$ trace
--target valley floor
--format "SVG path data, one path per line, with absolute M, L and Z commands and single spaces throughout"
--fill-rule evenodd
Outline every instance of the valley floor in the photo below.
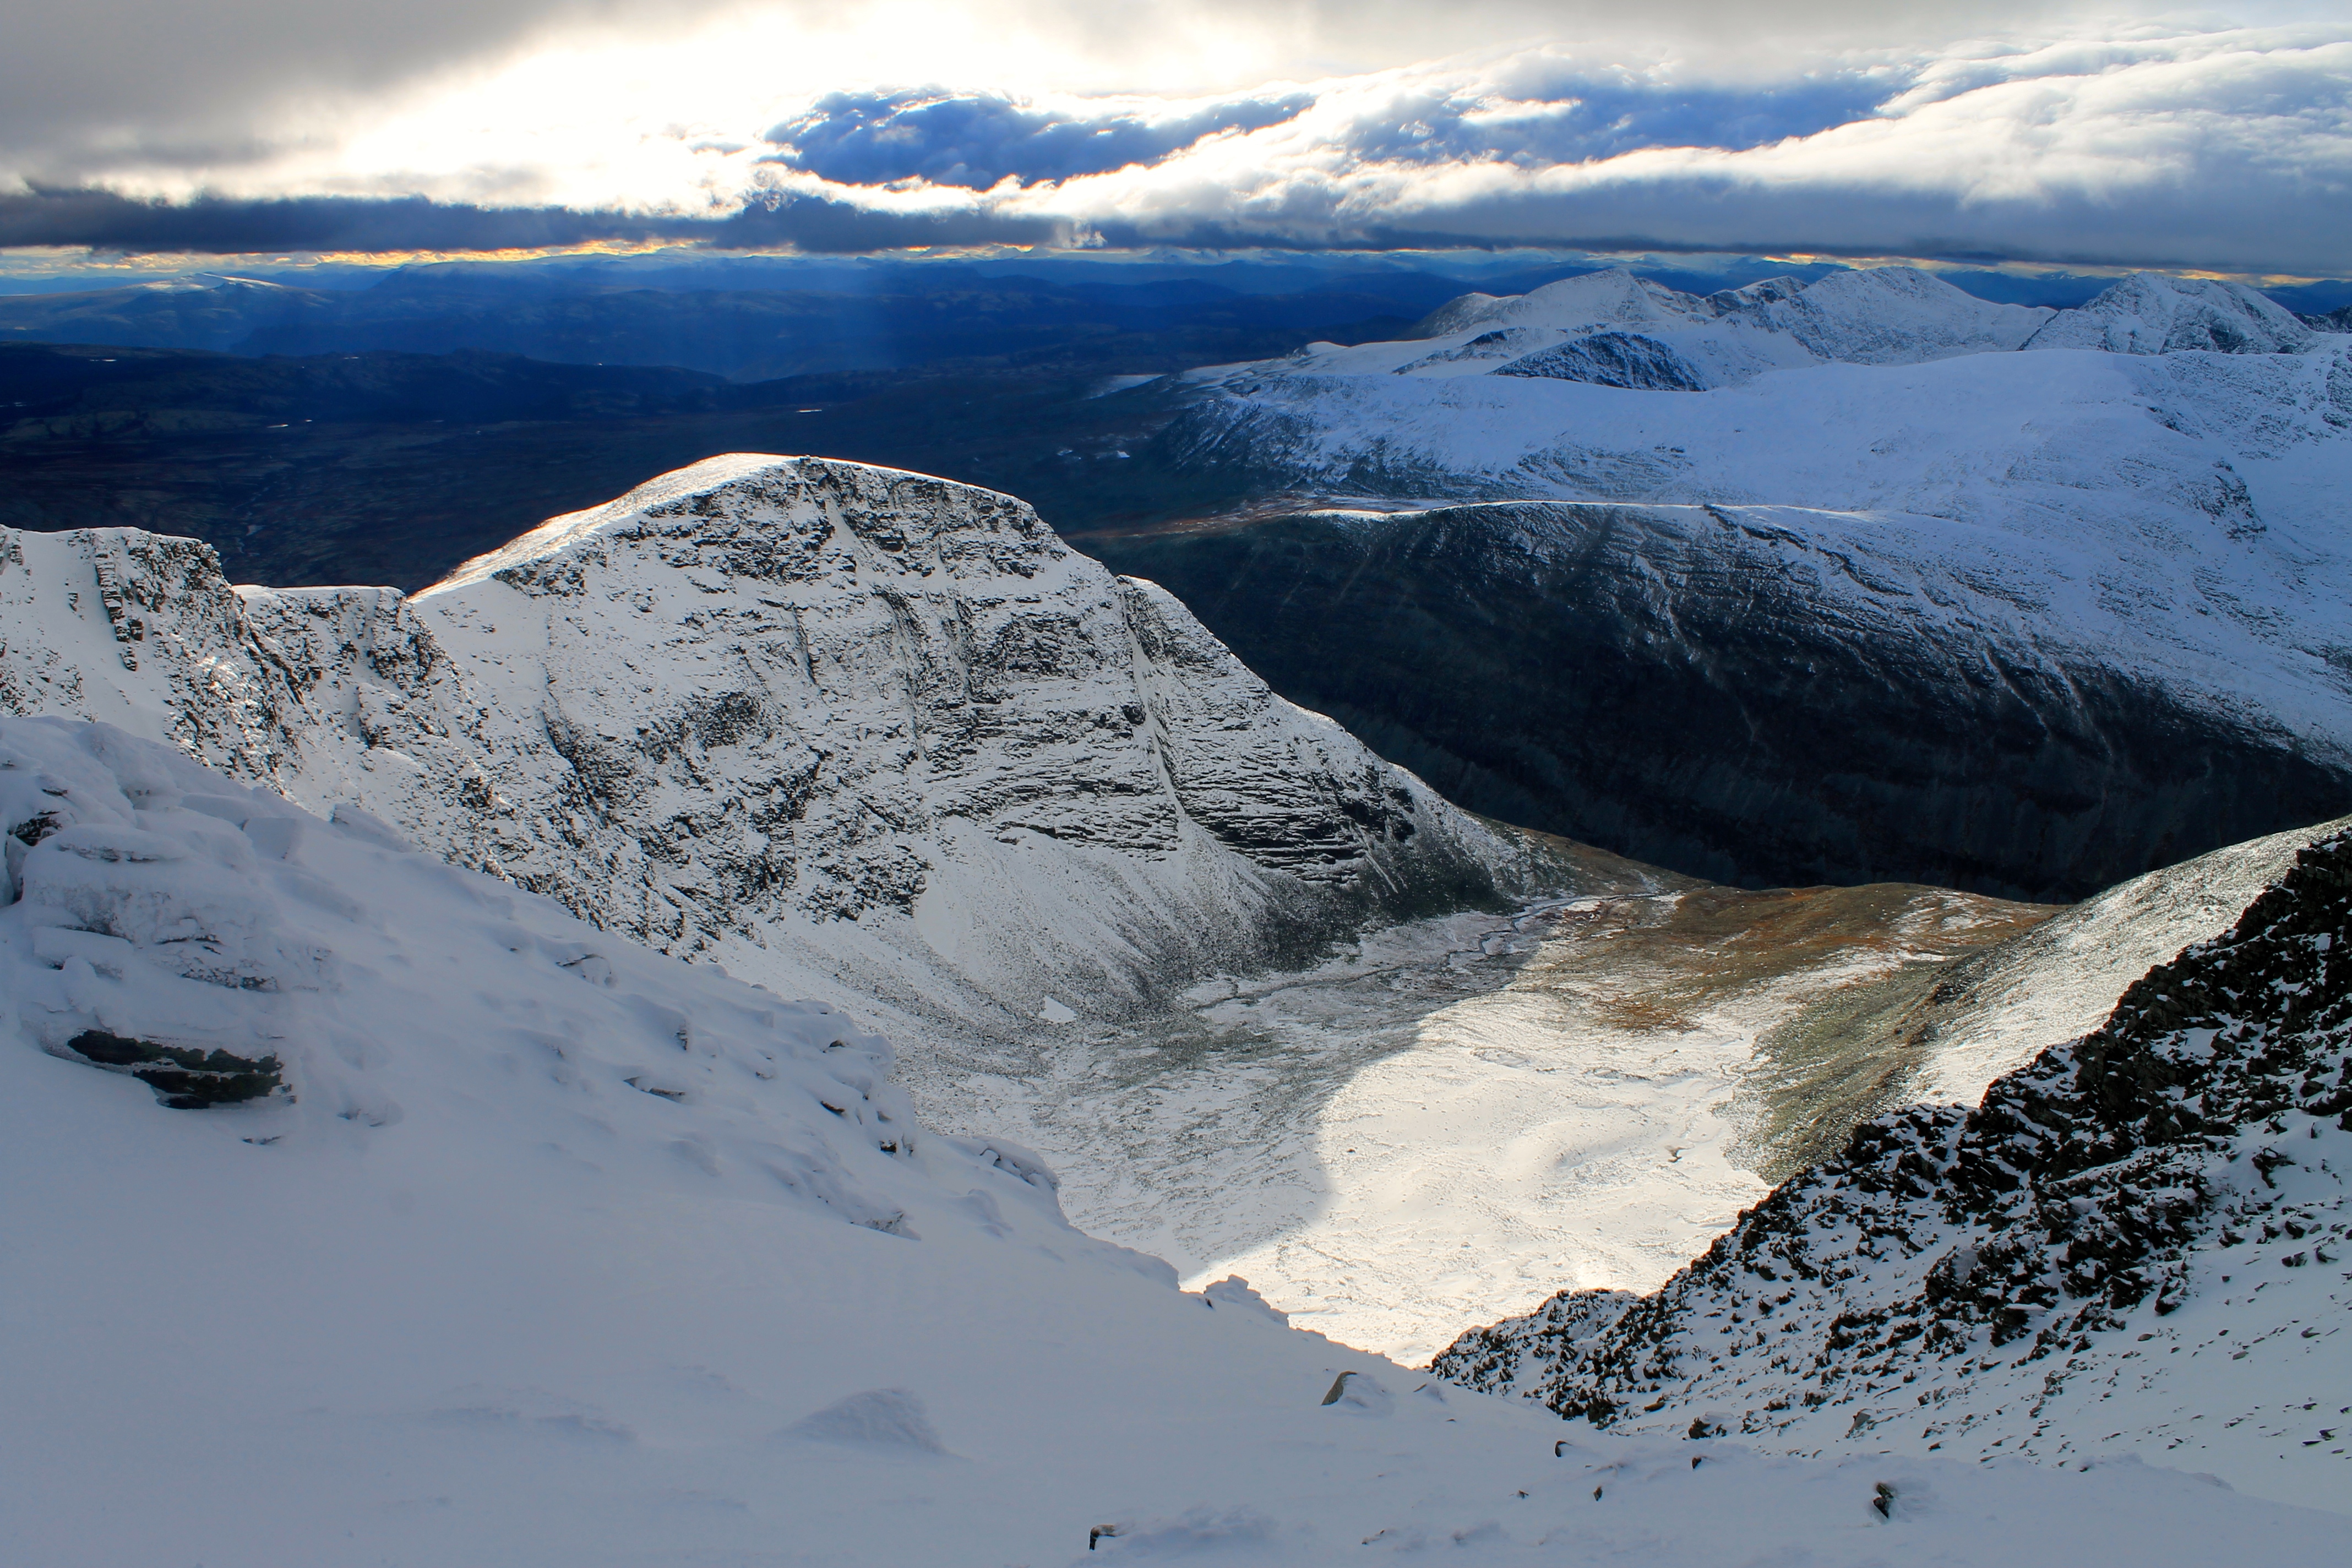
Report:
M 1035 1081 L 982 1077 L 931 1087 L 925 1111 L 931 1120 L 1007 1130 L 1044 1149 L 1064 1176 L 1064 1205 L 1081 1228 L 1172 1260 L 1193 1287 L 1237 1272 L 1303 1327 L 1421 1364 L 1468 1324 L 1524 1309 L 1565 1285 L 1649 1290 L 1682 1266 L 1801 1159 L 1822 1121 L 1842 1128 L 1883 1101 L 1903 1064 L 1875 1059 L 1852 1076 L 1832 1046 L 1855 1000 L 1924 991 L 1947 961 L 2030 928 L 2052 911 L 1937 889 L 1882 886 L 1759 893 L 1705 886 L 1546 901 L 1506 916 L 1462 915 L 1381 931 L 1314 970 L 1210 981 L 1185 994 L 1186 1009 L 1137 1028 L 1062 1027 Z

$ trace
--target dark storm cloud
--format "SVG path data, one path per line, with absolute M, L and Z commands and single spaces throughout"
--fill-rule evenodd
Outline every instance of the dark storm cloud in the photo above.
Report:
M 228 254 L 276 251 L 491 250 L 572 246 L 597 240 L 659 238 L 686 225 L 677 221 L 549 208 L 485 208 L 411 198 L 379 199 L 320 196 L 257 200 L 200 198 L 184 203 L 137 200 L 101 190 L 36 188 L 24 195 L 0 194 L 0 247 L 85 247 L 108 250 Z

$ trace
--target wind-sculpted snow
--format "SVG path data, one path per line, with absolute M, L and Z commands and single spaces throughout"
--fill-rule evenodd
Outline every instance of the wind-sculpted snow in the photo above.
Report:
M 1846 1438 L 1915 1451 L 2074 1456 L 2117 1447 L 2166 1452 L 2279 1495 L 2325 1495 L 2343 1486 L 2352 1378 L 2346 1310 L 2352 1261 L 2344 1170 L 2352 1141 L 2352 834 L 2338 833 L 2307 847 L 2226 933 L 2194 946 L 2129 987 L 2104 1026 L 1993 1083 L 1979 1109 L 1918 1107 L 1862 1127 L 1839 1158 L 1785 1184 L 1654 1297 L 1563 1295 L 1529 1316 L 1465 1335 L 1436 1363 L 1446 1376 L 1633 1432 L 1744 1433 L 1812 1452 Z

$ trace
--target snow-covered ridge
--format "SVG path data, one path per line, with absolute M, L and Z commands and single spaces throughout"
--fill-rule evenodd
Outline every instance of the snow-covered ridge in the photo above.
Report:
M 1898 1024 L 1925 1059 L 1901 1088 L 1905 1099 L 1932 1105 L 1978 1100 L 1984 1085 L 2021 1067 L 2049 1046 L 2079 1037 L 2100 1025 L 2128 985 L 2152 967 L 2171 962 L 2187 947 L 2228 930 L 2254 898 L 2285 874 L 2306 846 L 2352 830 L 2352 818 L 2342 818 L 2232 846 L 2129 880 L 2072 907 L 2035 929 L 1958 963 L 1918 1014 Z
M 1903 1451 L 2067 1458 L 2133 1450 L 2209 1469 L 2274 1497 L 2339 1492 L 2352 1440 L 2341 1418 L 2352 1399 L 2345 1286 L 2352 1243 L 2344 1164 L 2352 1149 L 2352 833 L 2312 843 L 2226 933 L 2193 946 L 2130 986 L 2103 1026 L 1993 1083 L 1976 1110 L 1919 1106 L 1861 1128 L 1841 1157 L 1785 1184 L 1656 1295 L 1563 1294 L 1531 1315 L 1466 1335 L 1437 1361 L 1445 1375 L 1632 1431 L 1748 1434 L 1811 1453 L 1847 1441 Z
M 2194 351 L 2232 353 L 2294 353 L 2309 350 L 2319 335 L 2297 316 L 2252 288 L 2222 280 L 2180 279 L 2144 272 L 2125 279 L 2083 306 L 2058 313 L 2024 344 L 2031 350 L 2084 348 L 2121 353 L 2153 354 Z
M 1405 340 L 1351 346 L 1313 343 L 1279 361 L 1192 373 L 1192 380 L 1214 384 L 1258 374 L 1353 375 L 1389 374 L 1427 379 L 1487 374 L 1581 382 L 1626 388 L 1693 392 L 1743 384 L 1761 373 L 1822 363 L 1915 364 L 1974 353 L 2074 348 L 2145 354 L 2199 350 L 2248 353 L 2304 352 L 2316 341 L 2315 331 L 2292 312 L 2246 285 L 2138 272 L 2080 307 L 2062 310 L 1984 301 L 1917 268 L 1890 267 L 1842 270 L 1806 285 L 1792 278 L 1772 279 L 1706 296 L 1687 294 L 1617 268 L 1564 279 L 1517 296 L 1465 295 L 1437 309 Z
M 1433 311 L 1408 340 L 1347 348 L 1314 343 L 1283 360 L 1238 371 L 1339 375 L 1389 374 L 1422 378 L 1495 374 L 1686 391 L 1740 384 L 1765 371 L 1824 363 L 1913 363 L 1969 353 L 2020 348 L 2042 329 L 2053 311 L 1984 302 L 1916 268 L 1889 268 L 1840 272 L 1809 286 L 1777 279 L 1704 297 L 1687 295 L 1616 268 L 1549 284 L 1521 296 L 1466 295 Z M 1215 378 L 1235 372 L 1193 373 Z

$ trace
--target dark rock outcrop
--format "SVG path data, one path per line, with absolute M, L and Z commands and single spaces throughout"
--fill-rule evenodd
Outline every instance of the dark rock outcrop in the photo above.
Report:
M 197 1110 L 270 1097 L 283 1090 L 282 1064 L 275 1055 L 252 1059 L 224 1050 L 181 1047 L 119 1036 L 99 1030 L 87 1030 L 68 1040 L 68 1048 L 87 1062 L 136 1078 L 154 1090 L 163 1104 L 175 1110 Z
M 1704 374 L 1667 344 L 1640 334 L 1603 331 L 1523 356 L 1497 368 L 1495 374 L 1583 382 L 1607 386 L 1649 390 L 1705 391 L 1709 384 Z

